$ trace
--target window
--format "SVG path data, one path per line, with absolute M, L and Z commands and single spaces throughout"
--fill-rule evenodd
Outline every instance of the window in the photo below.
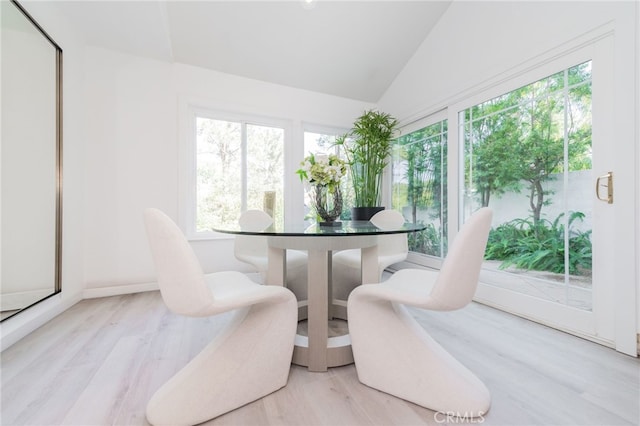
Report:
M 442 120 L 399 137 L 394 144 L 392 163 L 392 205 L 394 209 L 401 211 L 406 218 L 413 223 L 422 223 L 427 225 L 426 230 L 409 235 L 409 249 L 414 252 L 439 257 L 446 256 L 447 240 L 447 120 Z
M 268 199 L 275 199 L 272 215 L 275 221 L 283 222 L 284 176 L 284 150 L 285 128 L 266 122 L 251 121 L 242 119 L 224 119 L 203 110 L 195 113 L 195 175 L 194 179 L 195 193 L 195 233 L 206 232 L 217 226 L 225 226 L 235 224 L 241 212 L 248 209 L 259 209 L 270 210 Z

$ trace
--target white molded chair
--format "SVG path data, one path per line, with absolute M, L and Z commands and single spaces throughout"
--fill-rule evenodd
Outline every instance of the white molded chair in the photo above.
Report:
M 292 292 L 280 286 L 263 286 L 252 281 L 244 274 L 233 271 L 204 274 L 196 257 L 182 232 L 168 216 L 156 209 L 147 209 L 144 214 L 145 224 L 162 298 L 171 312 L 190 317 L 204 317 L 235 310 L 232 319 L 206 347 L 157 391 L 148 402 L 146 413 L 148 421 L 155 425 L 189 425 L 198 424 L 247 404 L 281 388 L 287 384 L 297 324 L 297 303 Z
M 267 237 L 256 235 L 236 235 L 234 243 L 234 254 L 237 259 L 254 266 L 261 276 L 262 282 L 264 282 L 268 268 L 268 259 L 267 254 L 268 250 Z M 288 284 L 294 282 L 306 282 L 307 253 L 295 250 L 287 250 L 287 277 Z M 251 209 L 242 213 L 238 222 L 242 230 L 251 231 L 261 231 L 267 228 L 273 224 L 273 219 L 264 211 L 255 209 Z M 295 287 L 303 288 L 303 285 L 295 285 Z
M 361 249 L 350 249 L 337 252 L 333 255 L 333 269 L 334 273 L 333 277 L 336 293 L 344 294 L 342 298 L 346 299 L 350 291 L 356 286 L 360 284 L 361 256 Z M 379 236 L 378 253 L 378 281 L 382 281 L 382 275 L 385 269 L 391 265 L 406 260 L 408 253 L 408 247 L 407 234 L 390 234 Z M 382 210 L 374 215 L 370 220 L 377 227 L 383 229 L 392 229 L 400 227 L 405 221 L 401 213 L 395 210 Z
M 267 238 L 263 236 L 243 235 L 236 235 L 234 242 L 234 255 L 239 260 L 254 266 L 261 275 L 264 281 L 268 267 L 267 252 Z M 272 225 L 273 219 L 265 212 L 261 210 L 248 210 L 242 213 L 238 221 L 241 229 L 247 231 L 261 231 Z
M 480 416 L 487 412 L 490 406 L 490 394 L 485 385 L 470 371 L 444 350 L 415 320 L 404 305 L 439 311 L 447 311 L 459 309 L 469 304 L 476 290 L 491 223 L 492 213 L 489 208 L 481 208 L 470 217 L 457 235 L 439 272 L 414 269 L 404 269 L 395 273 L 383 283 L 366 285 L 354 289 L 348 300 L 349 329 L 356 368 L 360 382 L 371 387 L 430 409 L 446 413 L 457 413 L 461 416 Z

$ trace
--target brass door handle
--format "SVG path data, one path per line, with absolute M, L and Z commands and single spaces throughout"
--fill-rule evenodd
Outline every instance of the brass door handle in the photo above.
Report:
M 596 180 L 596 196 L 600 201 L 605 201 L 609 204 L 613 203 L 613 172 L 608 172 L 607 174 L 600 176 Z M 600 187 L 602 186 L 607 188 L 607 194 L 606 198 L 600 197 Z M 600 183 L 602 179 L 607 179 L 606 183 Z

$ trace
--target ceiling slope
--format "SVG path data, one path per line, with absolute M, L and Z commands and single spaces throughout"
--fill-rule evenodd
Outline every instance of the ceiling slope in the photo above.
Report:
M 87 44 L 164 61 L 182 63 L 277 84 L 369 102 L 377 102 L 446 10 L 451 1 L 317 1 L 310 9 L 301 1 L 153 1 L 56 1 L 57 5 Z

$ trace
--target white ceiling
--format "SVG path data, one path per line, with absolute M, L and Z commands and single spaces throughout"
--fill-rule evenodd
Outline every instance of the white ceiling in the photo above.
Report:
M 317 0 L 310 8 L 301 0 L 277 1 L 114 1 L 63 1 L 55 2 L 76 31 L 83 36 L 88 44 L 160 60 L 188 64 L 268 82 L 370 102 L 377 102 L 447 8 L 452 0 L 438 1 L 339 1 Z

